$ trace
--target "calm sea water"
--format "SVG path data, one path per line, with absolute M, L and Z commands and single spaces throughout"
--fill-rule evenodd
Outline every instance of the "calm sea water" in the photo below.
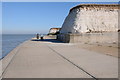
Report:
M 36 36 L 33 34 L 3 34 L 2 37 L 2 57 L 0 58 L 3 58 L 11 51 L 15 48 L 20 44 L 27 40 L 31 39 L 32 38 Z

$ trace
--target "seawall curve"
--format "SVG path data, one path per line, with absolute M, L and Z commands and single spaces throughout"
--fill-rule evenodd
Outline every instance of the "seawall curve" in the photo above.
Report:
M 8 52 L 8 56 L 7 54 L 3 59 L 0 60 L 1 64 L 0 67 L 2 70 L 0 76 L 1 79 L 2 77 L 3 72 L 4 73 L 6 69 L 13 59 L 23 45 L 27 43 L 29 40 L 25 41 L 24 42 L 20 44 L 9 53 Z

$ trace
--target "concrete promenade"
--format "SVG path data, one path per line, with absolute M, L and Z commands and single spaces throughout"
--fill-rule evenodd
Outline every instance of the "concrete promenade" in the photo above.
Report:
M 3 76 L 1 77 L 6 78 L 117 78 L 118 76 L 118 58 L 102 54 L 90 51 L 76 47 L 75 44 L 63 43 L 57 41 L 55 40 L 47 39 L 44 41 L 38 41 L 34 40 L 32 41 L 30 40 L 25 42 L 20 46 L 17 49 L 17 51 L 15 51 L 16 49 L 3 59 Z M 8 58 L 10 59 L 10 62 L 8 64 L 6 61 Z M 12 55 L 15 55 L 11 57 L 13 58 L 9 58 Z

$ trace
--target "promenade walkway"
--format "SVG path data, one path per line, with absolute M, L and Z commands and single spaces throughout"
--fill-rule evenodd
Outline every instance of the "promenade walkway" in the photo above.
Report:
M 94 52 L 89 51 L 84 49 L 81 49 L 77 47 L 73 44 L 63 43 L 61 43 L 55 40 L 46 39 L 45 41 L 41 41 L 31 40 L 27 41 L 20 46 L 19 47 L 16 52 L 14 56 L 8 65 L 4 70 L 3 74 L 3 78 L 117 78 L 118 76 L 118 59 L 115 57 L 109 56 L 102 54 Z M 7 57 L 10 56 L 9 54 Z M 4 59 L 3 61 L 5 62 Z M 13 55 L 12 53 L 11 55 Z

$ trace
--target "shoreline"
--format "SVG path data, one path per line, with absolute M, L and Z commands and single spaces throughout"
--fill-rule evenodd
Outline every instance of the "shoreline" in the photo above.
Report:
M 27 40 L 23 42 L 17 46 L 12 50 L 4 57 L 0 60 L 1 63 L 2 61 L 1 67 L 2 65 L 2 73 L 4 73 L 4 72 L 14 57 L 20 49 L 22 46 L 23 45 L 30 40 Z M 0 76 L 2 76 L 1 74 Z
M 2 71 L 0 72 L 4 73 L 4 71 L 5 71 L 7 67 L 10 63 L 14 57 L 20 49 L 22 46 L 23 45 L 29 41 L 36 39 L 34 36 L 33 38 L 32 38 L 28 40 L 24 41 L 20 44 L 10 51 L 7 55 L 0 59 L 1 64 L 2 68 Z M 44 40 L 45 39 L 51 39 L 51 37 L 49 36 L 45 36 Z M 0 75 L 0 79 L 2 76 L 3 75 Z M 53 36 L 53 38 L 54 38 L 54 37 Z
M 1 59 L 2 59 L 10 53 L 11 51 L 24 42 L 31 39 L 33 36 L 34 38 L 34 34 L 3 34 L 2 37 L 3 35 L 2 42 L 2 46 L 3 44 L 2 48 L 3 46 L 2 51 L 2 55 Z

